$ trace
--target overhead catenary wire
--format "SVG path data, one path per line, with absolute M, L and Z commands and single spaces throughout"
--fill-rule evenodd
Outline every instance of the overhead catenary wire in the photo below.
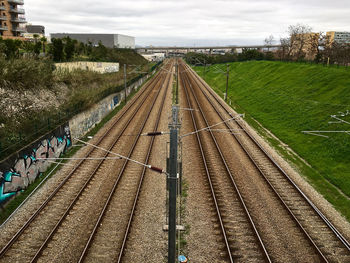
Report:
M 302 131 L 302 133 L 310 135 L 322 137 L 327 138 L 329 138 L 329 136 L 322 134 L 329 134 L 344 133 L 350 135 L 350 131 L 344 130 L 316 130 L 312 131 Z M 337 123 L 337 124 L 341 123 L 350 124 L 350 122 L 344 120 L 340 118 L 336 115 L 331 115 L 331 119 L 332 118 L 337 120 L 337 122 L 328 122 L 329 124 L 333 124 Z M 348 115 L 347 113 L 346 115 Z
M 156 167 L 151 165 L 145 164 L 141 162 L 137 161 L 127 157 L 113 152 L 105 149 L 101 147 L 95 145 L 81 140 L 77 138 L 73 138 L 77 141 L 93 147 L 97 149 L 99 149 L 106 152 L 117 156 L 121 158 L 137 164 L 143 166 L 152 170 L 159 173 L 163 173 L 166 174 L 166 172 L 161 168 Z
M 75 165 L 66 163 L 58 162 L 50 160 L 47 160 L 48 163 L 51 163 L 60 165 L 64 166 L 75 167 Z
M 219 132 L 233 134 L 233 133 L 236 134 L 240 134 L 239 131 L 243 131 L 243 129 L 208 129 L 208 131 L 215 132 Z
M 335 115 L 332 115 L 331 117 L 343 123 L 350 124 L 350 122 L 344 121 L 346 120 L 341 119 Z
M 231 121 L 237 119 L 237 117 L 233 117 L 231 118 L 226 120 L 218 123 L 201 129 L 185 134 L 179 137 L 182 138 L 187 137 L 187 136 L 195 134 L 203 131 L 210 130 L 212 128 L 220 125 Z
M 350 135 L 350 131 L 303 131 L 301 132 L 305 134 L 312 135 L 322 137 L 329 138 L 329 136 L 323 135 L 321 134 L 324 133 L 328 134 L 331 133 L 344 133 Z
M 119 157 L 107 157 L 103 158 L 99 157 L 94 158 L 90 157 L 82 158 L 73 157 L 69 158 L 62 158 L 58 157 L 60 158 L 36 158 L 36 160 L 119 160 L 123 158 Z

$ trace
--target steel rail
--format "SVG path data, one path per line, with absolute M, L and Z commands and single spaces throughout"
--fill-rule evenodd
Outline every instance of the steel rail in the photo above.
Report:
M 124 172 L 125 169 L 128 162 L 129 161 L 125 161 L 116 181 L 113 186 L 102 210 L 101 211 L 99 216 L 96 222 L 93 230 L 90 235 L 88 240 L 81 254 L 78 262 L 83 262 L 87 256 L 88 251 L 93 241 L 95 235 L 99 226 L 102 221 L 103 217 L 105 214 L 112 199 L 116 189 L 120 181 L 121 177 Z M 156 101 L 156 98 L 153 102 L 152 106 L 146 119 L 139 132 L 139 134 L 128 156 L 130 158 L 136 146 L 136 144 L 140 137 L 143 129 Z M 133 215 L 134 211 L 134 207 L 132 210 L 132 214 L 130 215 Z M 143 171 L 147 170 L 144 166 Z M 160 91 L 160 89 L 157 95 L 158 96 Z M 127 232 L 128 230 L 130 228 L 127 228 Z M 152 141 L 154 138 L 153 136 Z
M 213 133 L 209 129 L 209 132 L 218 152 L 219 152 L 222 161 L 224 165 L 230 180 L 239 198 L 241 204 L 243 208 L 251 226 L 258 240 L 259 245 L 263 252 L 266 261 L 271 263 L 272 262 L 258 231 L 252 218 L 241 194 L 235 181 L 226 161 Z M 185 75 L 187 79 L 187 82 L 190 87 L 193 96 L 195 100 L 199 110 L 208 128 L 209 124 L 206 118 L 203 110 L 199 103 L 199 102 L 194 92 L 188 76 Z M 194 105 L 189 104 L 190 107 Z M 194 130 L 197 130 L 196 126 Z M 187 90 L 186 92 L 186 97 L 187 95 Z M 197 136 L 199 136 L 198 134 L 197 132 Z
M 312 238 L 301 224 L 294 214 L 284 201 L 283 199 L 278 193 L 267 178 L 266 177 L 264 173 L 255 161 L 249 152 L 245 149 L 241 143 L 237 140 L 236 135 L 232 134 L 234 137 L 238 142 L 253 164 L 268 184 L 274 193 L 275 193 L 279 200 L 281 202 L 292 218 L 296 223 L 302 231 L 311 244 L 316 250 L 317 252 L 324 262 L 328 262 L 328 261 L 321 251 Z M 216 108 L 203 91 L 199 88 L 208 101 L 214 109 L 215 110 L 217 109 Z M 222 115 L 217 111 L 217 114 L 221 117 L 219 118 L 224 119 Z M 226 128 L 230 126 L 226 123 L 225 122 Z
M 204 152 L 202 145 L 202 143 L 198 133 L 196 133 L 196 136 L 202 159 L 205 169 L 208 180 L 212 195 L 220 225 L 221 231 L 222 232 L 226 248 L 229 258 L 230 262 L 233 263 L 233 258 L 226 233 L 226 230 L 224 226 L 223 221 L 219 207 L 216 197 L 216 196 L 210 176 L 209 168 L 208 167 Z M 192 106 L 190 102 L 188 93 L 186 88 L 185 87 L 185 83 L 183 78 L 181 78 L 182 82 L 186 94 L 187 102 L 190 109 Z M 197 126 L 194 117 L 192 110 L 190 113 L 191 114 L 192 122 L 194 126 L 194 129 L 197 130 Z
M 16 233 L 6 245 L 1 249 L 0 254 L 0 258 L 2 258 L 8 250 L 16 241 L 19 237 L 28 227 L 34 220 L 59 191 L 68 181 L 77 170 L 86 160 L 81 160 L 78 164 L 65 178 L 56 188 L 50 195 L 36 211 Z M 97 145 L 101 143 L 111 132 L 115 126 L 126 114 L 130 108 L 138 103 L 138 99 L 145 95 L 142 101 L 133 113 L 132 116 L 126 124 L 124 128 L 110 148 L 112 148 L 117 142 L 131 121 L 138 111 L 138 110 L 151 92 L 150 88 L 152 83 L 156 81 L 158 76 L 161 74 L 156 74 L 156 77 L 152 79 L 150 83 L 147 83 L 142 92 L 130 102 L 126 106 L 126 107 L 122 114 L 114 121 L 110 128 L 106 130 L 96 143 Z M 86 157 L 91 155 L 91 153 L 96 149 L 92 148 L 86 155 Z M 102 159 L 98 166 L 99 167 L 103 161 Z
M 238 121 L 237 123 L 243 130 L 247 135 L 258 147 L 271 162 L 284 176 L 289 182 L 299 193 L 315 211 L 317 214 L 332 231 L 337 238 L 341 241 L 346 248 L 350 251 L 350 243 L 340 232 L 330 221 L 319 209 L 309 198 L 300 188 L 290 177 L 284 170 L 262 146 L 241 124 Z M 230 111 L 225 107 L 223 102 L 218 99 L 216 93 L 199 77 L 197 73 L 196 73 L 191 69 L 192 74 L 195 76 L 214 98 L 221 106 L 227 114 L 231 115 Z
M 143 182 L 144 177 L 146 173 L 146 167 L 144 167 L 142 173 L 137 192 L 133 205 L 125 234 L 123 240 L 122 246 L 120 250 L 119 255 L 117 262 L 120 263 L 122 260 L 122 256 L 123 256 L 127 240 L 128 234 L 129 234 L 134 215 L 139 197 L 141 190 Z M 153 131 L 156 132 L 158 128 L 161 116 L 164 106 L 167 93 L 169 88 L 170 82 L 171 77 L 170 77 L 166 85 L 166 89 L 162 100 L 162 104 L 158 113 L 157 120 L 156 124 Z M 146 165 L 148 163 L 150 158 L 155 138 L 154 135 L 151 139 L 151 141 L 147 154 L 145 161 Z
M 31 262 L 36 262 L 39 258 L 41 254 L 56 232 L 77 201 L 78 200 L 88 184 L 89 184 L 92 178 L 96 173 L 103 161 L 103 159 L 100 164 L 94 171 L 91 178 L 90 179 L 84 186 L 78 194 L 71 204 L 67 209 L 61 218 L 57 223 L 48 236 L 35 255 L 32 259 Z M 149 117 L 154 105 L 156 100 L 157 100 L 160 90 L 160 88 L 158 92 L 155 96 L 150 107 L 148 114 L 145 119 L 141 126 L 139 134 L 140 134 L 144 127 Z M 140 135 L 138 135 L 135 139 L 128 156 L 130 159 L 130 157 L 134 150 L 137 142 L 140 137 Z M 118 176 L 115 186 L 118 184 L 121 177 L 125 169 L 127 161 L 125 161 L 123 167 Z M 107 151 L 111 151 L 115 144 L 114 145 Z M 105 157 L 109 154 L 106 151 L 106 155 Z M 144 104 L 142 103 L 141 102 L 140 107 Z M 112 194 L 111 192 L 109 196 L 113 195 Z M 160 78 L 161 81 L 164 78 Z
M 311 207 L 323 221 L 339 239 L 345 247 L 349 250 L 348 244 L 344 237 L 340 233 L 334 226 L 330 227 L 328 224 L 329 221 L 311 201 L 291 179 L 277 163 L 273 159 L 262 147 L 256 140 L 240 123 L 236 121 L 236 122 L 254 143 L 272 163 L 277 169 L 297 191 Z M 260 173 L 273 191 L 278 197 L 287 210 L 294 220 L 302 230 L 304 234 L 309 240 L 316 250 L 321 258 L 326 262 L 328 262 L 328 260 L 324 254 L 317 245 L 316 243 L 307 231 L 303 226 L 295 215 L 269 180 L 259 166 L 252 156 L 239 140 L 237 135 L 231 134 L 240 145 L 254 165 L 258 169 Z M 201 80 L 196 74 L 192 73 L 195 77 L 209 92 L 225 111 L 231 116 L 231 114 L 223 104 L 213 93 Z M 216 108 L 210 100 L 208 96 L 200 89 L 203 94 L 207 99 L 220 117 L 221 119 L 225 119 L 220 112 Z M 227 123 L 226 126 L 231 128 Z M 317 213 L 320 212 L 321 214 Z

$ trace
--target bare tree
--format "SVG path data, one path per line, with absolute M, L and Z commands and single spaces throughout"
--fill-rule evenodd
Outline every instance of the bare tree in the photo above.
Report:
M 310 42 L 311 31 L 312 29 L 310 26 L 302 24 L 298 24 L 296 25 L 290 25 L 288 28 L 288 37 L 280 39 L 282 48 L 285 49 L 283 53 L 287 53 L 287 58 L 293 58 L 297 60 L 301 59 L 305 57 L 305 49 L 306 45 Z
M 273 35 L 268 36 L 270 37 L 265 38 L 264 43 L 264 45 L 268 47 L 268 51 L 270 51 L 270 45 L 271 47 L 274 43 L 275 42 L 274 37 Z
M 291 47 L 291 42 L 289 37 L 285 37 L 287 38 L 280 38 L 280 42 L 281 48 L 278 53 L 281 60 L 287 59 L 287 58 L 289 59 Z

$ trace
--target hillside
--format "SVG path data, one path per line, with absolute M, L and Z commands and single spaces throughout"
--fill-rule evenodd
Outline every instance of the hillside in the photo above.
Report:
M 331 131 L 350 131 L 350 125 L 346 123 L 335 123 L 336 119 L 331 118 L 331 115 L 335 115 L 350 123 L 350 68 L 325 67 L 321 65 L 260 61 L 230 63 L 230 76 L 228 97 L 232 100 L 232 104 L 238 112 L 247 114 L 247 121 L 263 135 L 287 158 L 298 167 L 301 172 L 308 180 L 322 194 L 340 211 L 350 220 L 350 165 L 350 135 L 345 133 L 331 134 L 326 134 L 329 138 L 304 134 L 302 131 L 312 131 L 316 130 Z M 226 70 L 226 65 L 213 65 L 204 75 L 204 67 L 196 67 L 197 72 L 222 96 L 226 83 L 226 76 L 220 73 L 215 67 Z M 267 134 L 260 124 L 271 132 L 283 142 L 282 144 Z M 286 150 L 288 146 L 302 158 L 294 157 Z M 305 164 L 304 159 L 312 168 Z
M 0 113 L 0 161 L 9 155 L 47 132 L 76 114 L 90 107 L 103 98 L 124 88 L 124 76 L 122 63 L 118 73 L 110 73 L 102 74 L 90 71 L 77 70 L 70 72 L 63 71 L 58 73 L 54 71 L 53 61 L 45 59 L 41 60 L 31 59 L 16 59 L 6 60 L 0 57 L 0 106 L 2 110 Z M 140 65 L 137 71 L 135 66 L 129 66 L 127 69 L 128 73 L 127 78 L 129 84 L 141 77 L 144 73 L 152 70 L 153 64 L 149 64 L 144 58 L 132 50 L 127 50 L 115 49 L 111 54 L 116 57 L 114 61 L 131 65 Z

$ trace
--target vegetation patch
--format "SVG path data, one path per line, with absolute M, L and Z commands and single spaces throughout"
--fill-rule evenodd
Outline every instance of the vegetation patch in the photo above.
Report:
M 292 162 L 315 188 L 341 212 L 350 221 L 350 136 L 344 133 L 334 134 L 328 134 L 329 138 L 304 134 L 302 131 L 313 131 L 318 130 L 339 131 L 350 130 L 350 124 L 336 122 L 330 115 L 340 116 L 345 121 L 350 122 L 350 70 L 344 67 L 337 68 L 301 63 L 292 63 L 264 61 L 230 63 L 230 75 L 228 96 L 234 109 L 239 112 L 246 113 L 246 120 L 257 130 L 285 157 Z M 209 66 L 204 73 L 204 67 L 196 67 L 195 69 L 220 96 L 225 92 L 226 84 L 226 76 L 217 73 L 216 66 L 226 71 L 226 65 Z M 268 130 L 279 139 L 274 138 L 266 131 Z

